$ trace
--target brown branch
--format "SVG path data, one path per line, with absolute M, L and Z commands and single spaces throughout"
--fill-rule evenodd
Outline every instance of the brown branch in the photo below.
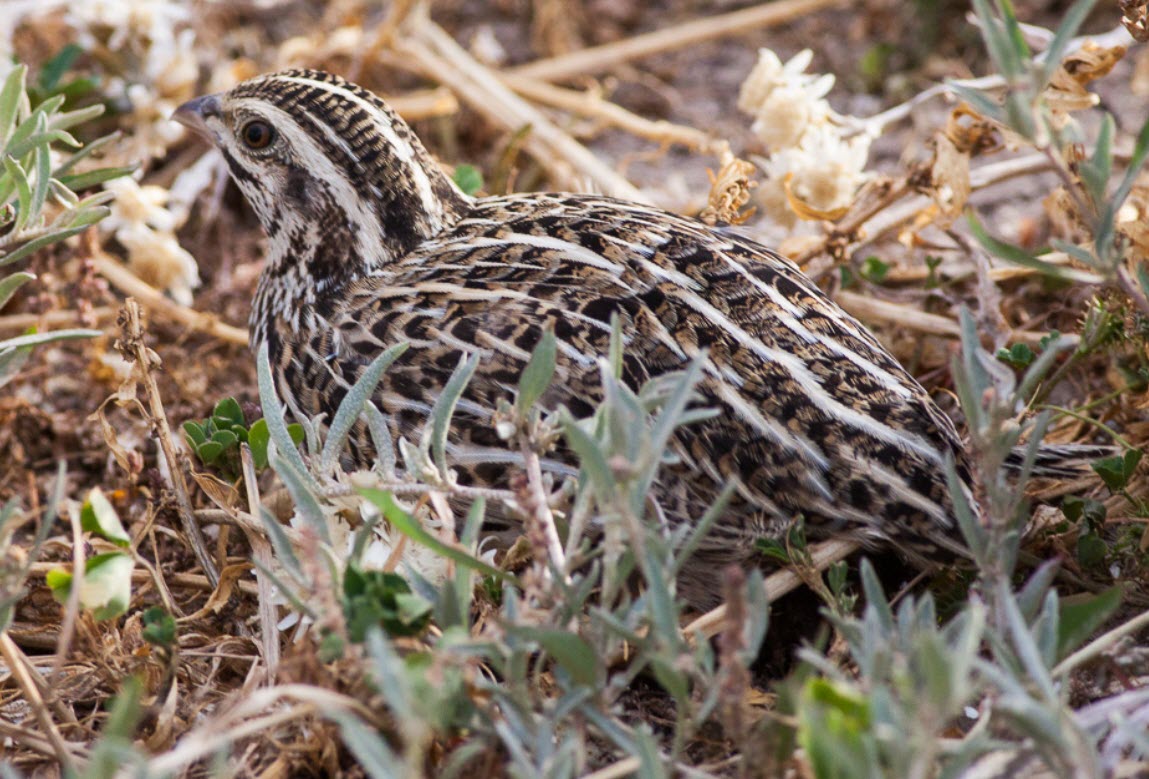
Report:
M 515 92 L 526 98 L 616 127 L 636 136 L 652 140 L 664 146 L 675 144 L 708 153 L 717 153 L 728 144 L 698 129 L 661 120 L 653 121 L 633 113 L 593 92 L 558 87 L 537 79 L 511 74 L 499 74 L 499 78 Z

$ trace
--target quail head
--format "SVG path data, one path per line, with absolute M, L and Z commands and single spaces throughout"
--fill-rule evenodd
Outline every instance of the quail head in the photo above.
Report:
M 457 189 L 395 112 L 371 92 L 326 72 L 291 70 L 249 80 L 224 93 L 197 98 L 177 109 L 176 118 L 214 142 L 268 235 L 267 258 L 251 310 L 251 345 L 267 345 L 279 393 L 295 415 L 329 418 L 370 360 L 395 343 L 410 342 L 410 348 L 389 368 L 373 399 L 396 437 L 417 432 L 462 354 L 479 354 L 479 365 L 458 408 L 450 441 L 451 462 L 464 484 L 503 485 L 522 459 L 495 434 L 490 415 L 500 399 L 511 396 L 529 356 L 547 327 L 558 337 L 556 380 L 542 402 L 585 416 L 602 395 L 596 358 L 607 352 L 613 315 L 620 319 L 625 348 L 623 379 L 633 387 L 702 359 L 701 402 L 721 413 L 679 430 L 672 444 L 679 461 L 659 481 L 658 496 L 670 521 L 692 523 L 730 479 L 738 482 L 736 497 L 682 572 L 679 590 L 697 607 L 718 599 L 722 564 L 753 562 L 756 539 L 779 536 L 800 515 L 813 536 L 843 536 L 871 545 L 892 545 L 918 563 L 962 553 L 945 474 L 948 459 L 968 490 L 968 464 L 956 428 L 915 380 L 859 322 L 844 312 L 788 260 L 735 232 L 647 206 L 595 195 L 539 193 L 473 199 Z M 574 473 L 572 454 L 559 447 L 545 464 L 556 473 Z M 374 455 L 363 436 L 352 441 L 350 457 L 365 463 Z

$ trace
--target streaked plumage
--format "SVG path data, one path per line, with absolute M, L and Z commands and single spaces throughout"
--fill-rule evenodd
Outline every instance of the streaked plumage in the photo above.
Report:
M 739 496 L 683 578 L 685 593 L 698 605 L 712 601 L 719 589 L 717 562 L 750 560 L 755 537 L 778 535 L 800 513 L 813 534 L 845 533 L 870 543 L 891 542 L 917 560 L 950 556 L 961 550 L 944 475 L 946 458 L 953 458 L 964 481 L 969 471 L 958 433 L 921 387 L 861 324 L 841 310 L 788 260 L 732 232 L 649 207 L 592 195 L 532 194 L 472 199 L 457 190 L 402 121 L 374 95 L 327 73 L 289 71 L 248 81 L 225 93 L 186 103 L 176 116 L 213 138 L 267 231 L 270 248 L 252 312 L 252 346 L 268 342 L 279 389 L 297 415 L 331 414 L 369 360 L 399 340 L 412 346 L 387 373 L 375 400 L 398 436 L 416 431 L 462 353 L 479 352 L 482 360 L 456 417 L 452 449 L 459 472 L 477 484 L 502 484 L 519 458 L 498 440 L 487 415 L 501 397 L 511 397 L 526 360 L 546 327 L 552 325 L 559 340 L 558 374 L 545 403 L 585 414 L 600 394 L 595 358 L 607 350 L 611 314 L 620 315 L 626 342 L 624 378 L 633 386 L 682 366 L 705 349 L 701 394 L 721 415 L 681 431 L 675 443 L 683 462 L 663 480 L 662 498 L 673 520 L 696 518 L 728 478 L 740 479 Z M 566 456 L 560 450 L 552 467 L 562 470 Z

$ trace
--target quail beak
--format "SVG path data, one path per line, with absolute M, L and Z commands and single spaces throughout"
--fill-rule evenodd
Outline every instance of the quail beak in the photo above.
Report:
M 172 119 L 190 129 L 211 143 L 215 143 L 217 139 L 207 123 L 208 117 L 216 117 L 220 116 L 221 106 L 218 95 L 206 95 L 188 101 L 179 106 L 172 115 Z

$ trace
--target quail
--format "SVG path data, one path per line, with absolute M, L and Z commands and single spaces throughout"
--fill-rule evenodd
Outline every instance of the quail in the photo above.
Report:
M 557 338 L 557 373 L 544 405 L 565 404 L 575 416 L 587 415 L 602 395 L 596 358 L 608 350 L 612 317 L 619 317 L 624 343 L 623 379 L 632 387 L 701 359 L 700 403 L 721 413 L 677 431 L 673 445 L 679 461 L 656 489 L 671 522 L 695 521 L 729 480 L 738 482 L 736 496 L 682 572 L 679 591 L 696 606 L 712 605 L 718 597 L 722 564 L 753 562 L 757 538 L 779 536 L 801 515 L 811 536 L 852 538 L 870 547 L 891 545 L 918 564 L 962 554 L 946 472 L 950 460 L 964 489 L 969 490 L 969 464 L 955 426 L 918 383 L 860 323 L 842 310 L 791 262 L 739 233 L 655 208 L 598 195 L 539 193 L 473 198 L 461 192 L 402 120 L 376 95 L 335 75 L 311 70 L 290 70 L 245 81 L 229 91 L 191 100 L 174 117 L 215 144 L 268 235 L 268 250 L 249 319 L 253 350 L 266 343 L 279 394 L 295 415 L 329 418 L 371 359 L 398 341 L 411 346 L 387 372 L 373 399 L 396 437 L 417 431 L 462 355 L 479 354 L 479 365 L 459 405 L 450 439 L 452 464 L 466 483 L 502 485 L 522 459 L 495 434 L 490 417 L 500 398 L 511 397 L 532 350 L 549 327 Z M 572 457 L 559 451 L 548 463 L 555 472 L 574 473 Z M 362 443 L 350 453 L 360 464 L 373 456 Z

